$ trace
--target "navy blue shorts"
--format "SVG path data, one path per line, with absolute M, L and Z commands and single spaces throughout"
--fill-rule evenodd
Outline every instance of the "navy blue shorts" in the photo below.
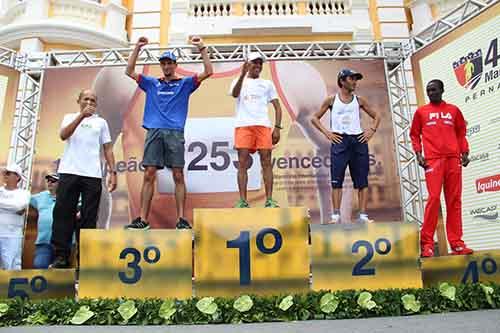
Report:
M 358 135 L 350 135 L 342 134 L 342 142 L 337 144 L 332 144 L 331 149 L 331 180 L 332 188 L 342 188 L 347 166 L 348 165 L 354 188 L 361 189 L 368 186 L 369 159 L 368 144 L 359 142 Z

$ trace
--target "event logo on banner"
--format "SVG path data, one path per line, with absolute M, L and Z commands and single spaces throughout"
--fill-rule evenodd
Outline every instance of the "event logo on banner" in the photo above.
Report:
M 483 65 L 482 52 L 479 48 L 476 52 L 470 52 L 467 56 L 463 56 L 457 61 L 453 62 L 453 68 L 457 79 L 460 85 L 467 89 L 474 89 L 480 81 L 483 70 Z

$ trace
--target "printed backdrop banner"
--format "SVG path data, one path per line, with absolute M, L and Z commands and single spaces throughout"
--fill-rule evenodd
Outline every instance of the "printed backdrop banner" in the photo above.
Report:
M 280 143 L 273 149 L 274 197 L 282 207 L 304 206 L 309 208 L 314 223 L 327 222 L 331 213 L 330 158 L 330 146 L 325 137 L 312 127 L 310 120 L 326 97 L 337 92 L 336 74 L 341 68 L 348 67 L 363 73 L 364 78 L 358 85 L 358 94 L 365 97 L 377 112 L 382 114 L 381 126 L 370 142 L 369 212 L 376 220 L 401 221 L 400 191 L 395 159 L 392 127 L 383 60 L 330 61 L 316 61 L 290 61 L 266 62 L 261 76 L 274 82 L 284 111 Z M 33 192 L 43 191 L 43 175 L 55 169 L 63 149 L 63 143 L 58 137 L 63 114 L 80 111 L 76 100 L 81 89 L 91 87 L 97 92 L 98 100 L 97 112 L 108 121 L 112 134 L 118 174 L 118 189 L 111 195 L 103 194 L 98 223 L 100 227 L 122 226 L 139 214 L 140 191 L 143 175 L 141 164 L 145 134 L 142 123 L 145 96 L 133 80 L 125 76 L 123 67 L 50 69 L 44 74 L 41 115 L 37 139 L 32 186 Z M 216 63 L 213 77 L 205 81 L 191 97 L 185 133 L 186 149 L 187 217 L 191 221 L 193 208 L 231 208 L 239 198 L 237 184 L 237 154 L 233 147 L 235 101 L 229 94 L 229 85 L 240 73 L 241 63 Z M 169 170 L 163 170 L 158 173 L 156 191 L 153 201 L 150 222 L 153 228 L 173 228 L 175 224 L 174 186 Z M 265 198 L 258 154 L 254 154 L 252 166 L 249 171 L 249 200 L 252 207 L 263 206 Z M 347 176 L 342 211 L 345 222 L 351 219 L 351 207 L 357 207 L 357 196 L 352 194 L 352 182 Z M 177 70 L 180 75 L 191 75 L 202 70 L 201 64 L 188 65 L 180 64 Z M 161 77 L 159 66 L 137 67 L 138 72 Z M 331 121 L 328 113 L 323 120 L 327 124 Z M 274 111 L 270 106 L 269 114 L 274 120 Z M 363 122 L 367 127 L 367 116 L 363 114 Z
M 414 54 L 412 59 L 419 105 L 425 104 L 425 86 L 430 79 L 440 78 L 445 84 L 444 100 L 458 106 L 462 111 L 467 122 L 467 137 L 470 147 L 470 165 L 463 169 L 463 189 L 462 208 L 464 241 L 475 250 L 500 249 L 500 225 L 500 137 L 498 128 L 500 124 L 500 43 L 499 39 L 500 13 L 500 2 L 480 15 Z M 445 209 L 444 199 L 441 206 Z
M 5 165 L 8 161 L 8 157 L 13 125 L 17 90 L 19 79 L 19 72 L 8 67 L 0 65 L 0 167 Z

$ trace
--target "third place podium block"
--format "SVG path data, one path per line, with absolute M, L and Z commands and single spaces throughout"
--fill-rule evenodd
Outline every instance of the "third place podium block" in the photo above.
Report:
M 183 298 L 188 298 L 192 296 L 192 234 L 190 230 L 156 230 L 142 231 L 108 230 L 97 230 L 83 229 L 81 232 L 79 297 L 110 297 L 148 298 L 156 297 L 165 298 L 170 297 Z

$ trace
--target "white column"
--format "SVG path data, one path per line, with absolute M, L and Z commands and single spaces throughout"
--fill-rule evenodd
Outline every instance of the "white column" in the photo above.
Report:
M 48 13 L 50 5 L 50 0 L 26 0 L 26 7 L 25 14 L 20 21 L 24 23 L 25 22 L 30 22 L 43 20 L 48 18 Z
M 188 33 L 188 27 L 187 27 L 189 20 L 188 16 L 189 10 L 189 0 L 170 0 L 170 22 L 169 31 L 169 45 L 183 45 L 187 43 Z
M 24 53 L 41 52 L 43 51 L 43 42 L 38 38 L 28 38 L 30 39 L 25 39 L 21 40 L 20 47 L 20 52 Z
M 413 19 L 413 29 L 412 34 L 415 35 L 417 34 L 433 23 L 433 19 L 431 10 L 430 5 L 432 3 L 425 0 L 415 0 L 411 2 L 410 6 Z
M 351 5 L 352 21 L 354 24 L 354 34 L 353 39 L 359 41 L 366 41 L 373 40 L 374 36 L 372 27 L 369 15 L 369 9 L 368 0 L 351 0 Z
M 128 10 L 121 5 L 121 0 L 111 0 L 105 7 L 106 18 L 105 23 L 105 29 L 108 34 L 118 37 L 122 39 L 126 39 L 125 21 Z

